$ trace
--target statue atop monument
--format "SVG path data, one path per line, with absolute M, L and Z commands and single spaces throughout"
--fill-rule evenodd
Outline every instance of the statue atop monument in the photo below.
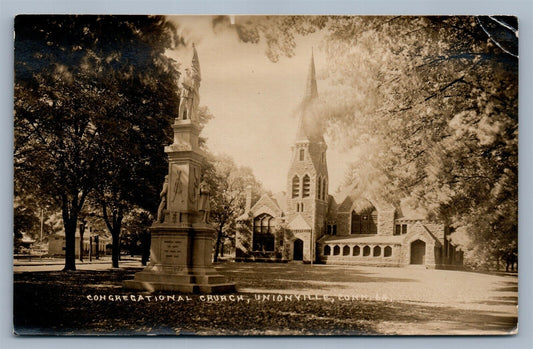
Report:
M 180 85 L 180 99 L 178 120 L 186 120 L 197 121 L 196 113 L 198 108 L 200 98 L 199 91 L 201 80 L 201 75 L 199 61 L 195 46 L 193 43 L 193 57 L 191 67 L 186 69 Z

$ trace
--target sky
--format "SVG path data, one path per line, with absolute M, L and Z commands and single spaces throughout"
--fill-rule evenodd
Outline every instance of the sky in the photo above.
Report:
M 303 98 L 312 49 L 314 53 L 319 95 L 321 90 L 321 85 L 326 86 L 326 82 L 319 79 L 326 62 L 325 54 L 320 50 L 321 33 L 316 33 L 309 36 L 298 38 L 294 57 L 281 57 L 277 63 L 270 62 L 265 53 L 265 43 L 251 44 L 240 42 L 235 31 L 230 30 L 214 33 L 211 24 L 211 16 L 177 16 L 170 19 L 179 25 L 179 32 L 196 45 L 201 69 L 200 105 L 208 107 L 214 117 L 202 131 L 202 136 L 206 137 L 208 148 L 216 154 L 224 153 L 230 155 L 238 165 L 251 167 L 257 179 L 263 183 L 265 189 L 277 192 L 286 190 L 286 181 L 292 146 L 296 133 L 297 121 L 295 110 Z M 349 155 L 334 148 L 333 143 L 326 138 L 328 148 L 327 155 L 330 183 L 330 187 L 334 190 L 340 185 L 347 167 Z M 183 63 L 182 69 L 189 65 L 192 57 L 192 45 L 166 54 Z

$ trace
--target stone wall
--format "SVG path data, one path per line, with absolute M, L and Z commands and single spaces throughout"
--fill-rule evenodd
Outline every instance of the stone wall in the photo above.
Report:
M 319 256 L 319 260 L 324 263 L 337 264 L 363 265 L 386 266 L 401 266 L 402 250 L 402 246 L 398 244 L 334 244 L 323 244 L 319 244 L 317 253 Z M 329 245 L 329 255 L 325 255 L 325 247 Z M 364 252 L 366 246 L 369 250 L 369 255 L 365 256 Z M 390 248 L 390 255 L 385 256 L 386 248 Z M 339 253 L 335 255 L 335 248 L 337 245 L 339 249 Z
M 350 235 L 351 231 L 351 213 L 347 212 L 339 212 L 337 216 L 337 235 Z
M 436 255 L 439 256 L 441 252 L 435 252 L 441 249 L 441 247 L 433 237 L 429 234 L 424 226 L 419 222 L 409 227 L 410 231 L 405 237 L 402 244 L 401 255 L 400 259 L 402 265 L 407 265 L 411 264 L 411 250 L 413 242 L 419 240 L 425 242 L 425 266 L 429 268 L 435 268 L 437 264 Z
M 279 217 L 275 217 L 271 223 L 271 233 L 275 236 L 274 247 L 274 251 L 253 251 L 253 226 L 252 219 L 238 222 L 236 230 L 235 241 L 236 255 L 235 257 L 237 261 L 265 260 L 276 261 L 281 260 L 285 243 L 284 238 L 284 230 L 281 226 Z
M 383 210 L 378 210 L 378 214 L 377 231 L 379 235 L 393 235 L 395 224 L 395 209 L 381 209 Z
M 303 262 L 307 262 L 311 261 L 311 250 L 310 252 L 311 244 L 311 232 L 291 232 L 290 234 L 286 234 L 291 237 L 285 240 L 286 247 L 285 247 L 288 251 L 288 260 L 293 260 L 294 256 L 294 251 L 293 249 L 295 240 L 299 239 L 303 241 Z

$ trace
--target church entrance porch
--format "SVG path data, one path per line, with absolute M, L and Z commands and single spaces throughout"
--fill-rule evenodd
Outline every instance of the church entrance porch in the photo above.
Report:
M 296 239 L 293 244 L 293 260 L 298 261 L 302 261 L 303 259 L 303 241 L 300 239 Z
M 410 265 L 411 264 L 417 265 L 421 265 L 425 264 L 426 245 L 425 241 L 417 240 L 411 243 Z

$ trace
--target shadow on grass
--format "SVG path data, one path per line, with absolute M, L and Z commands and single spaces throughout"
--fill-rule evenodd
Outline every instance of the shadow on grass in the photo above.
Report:
M 181 300 L 146 301 L 147 293 L 139 293 L 118 289 L 124 279 L 132 278 L 138 267 L 112 271 L 81 271 L 73 273 L 42 272 L 32 273 L 17 273 L 14 277 L 14 323 L 17 334 L 26 335 L 172 335 L 176 334 L 187 335 L 358 335 L 388 333 L 379 325 L 386 323 L 407 325 L 411 334 L 416 334 L 418 330 L 437 323 L 443 334 L 449 334 L 455 330 L 470 331 L 474 334 L 483 331 L 499 331 L 503 334 L 510 331 L 516 326 L 517 318 L 491 312 L 442 307 L 400 302 L 389 302 L 365 300 L 342 300 L 338 298 L 332 302 L 325 299 L 296 301 L 259 301 L 249 294 L 241 294 L 244 301 L 206 301 L 197 296 L 192 296 L 190 300 Z M 142 299 L 116 301 L 117 296 L 144 295 Z M 94 295 L 102 296 L 104 300 L 94 301 Z M 99 285 L 98 290 L 86 285 Z

